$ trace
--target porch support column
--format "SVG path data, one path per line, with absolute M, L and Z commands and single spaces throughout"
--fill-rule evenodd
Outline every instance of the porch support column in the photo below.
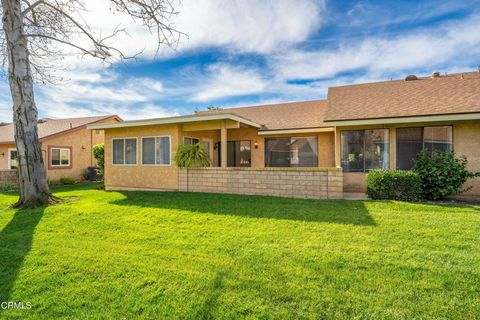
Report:
M 221 134 L 221 166 L 222 168 L 226 168 L 227 166 L 227 132 L 226 123 L 224 119 L 221 124 L 221 130 L 220 128 Z

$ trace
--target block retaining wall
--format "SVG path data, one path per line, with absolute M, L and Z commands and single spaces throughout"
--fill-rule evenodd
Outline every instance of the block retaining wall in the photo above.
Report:
M 17 174 L 15 170 L 0 170 L 0 184 L 13 184 L 17 185 L 18 183 L 18 179 Z
M 343 173 L 341 168 L 229 168 L 207 167 L 209 168 L 179 169 L 179 191 L 223 193 L 278 196 L 288 197 L 318 199 L 339 199 L 343 198 Z

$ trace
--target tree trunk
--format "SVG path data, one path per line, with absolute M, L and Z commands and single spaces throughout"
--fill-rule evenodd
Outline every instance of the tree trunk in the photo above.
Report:
M 15 207 L 34 207 L 51 202 L 52 198 L 47 181 L 38 134 L 37 123 L 37 110 L 34 99 L 32 74 L 30 67 L 27 39 L 24 35 L 24 28 L 21 7 L 21 0 L 2 0 L 3 12 L 3 27 L 7 43 L 8 67 L 9 82 L 13 104 L 13 117 L 15 132 L 15 140 L 18 153 L 19 168 L 20 198 Z

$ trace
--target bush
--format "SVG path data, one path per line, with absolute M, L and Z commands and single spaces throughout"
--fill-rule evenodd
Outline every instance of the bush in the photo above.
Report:
M 421 197 L 421 180 L 418 174 L 412 171 L 386 170 L 373 170 L 368 173 L 367 180 L 367 194 L 371 199 L 388 200 L 413 201 L 418 201 Z
M 73 179 L 65 177 L 61 177 L 63 178 L 60 178 L 59 182 L 61 183 L 59 184 L 66 185 L 72 185 L 76 182 Z
M 18 187 L 14 184 L 6 183 L 2 183 L 4 184 L 0 184 L 0 192 L 9 192 L 18 190 Z
M 475 173 L 469 172 L 466 168 L 468 161 L 466 157 L 456 158 L 453 152 L 442 152 L 430 153 L 422 151 L 418 156 L 415 162 L 413 170 L 419 175 L 422 185 L 422 197 L 429 200 L 438 200 L 450 195 L 457 194 L 466 191 L 461 189 L 465 182 L 469 179 L 480 175 L 479 173 Z
M 104 150 L 105 148 L 103 143 L 99 144 L 98 144 L 93 147 L 93 155 L 97 162 L 97 166 L 99 167 L 99 175 L 103 176 L 104 174 Z
M 201 148 L 199 143 L 195 144 L 189 145 L 182 145 L 179 147 L 175 156 L 175 161 L 177 166 L 186 168 L 193 167 L 204 167 L 209 166 L 211 162 L 209 154 L 202 148 Z

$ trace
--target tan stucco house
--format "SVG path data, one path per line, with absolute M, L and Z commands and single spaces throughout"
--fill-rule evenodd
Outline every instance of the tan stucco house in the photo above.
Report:
M 104 142 L 104 132 L 100 130 L 89 130 L 85 127 L 89 124 L 106 124 L 117 123 L 122 120 L 115 115 L 61 119 L 40 119 L 38 122 L 38 129 L 43 159 L 45 164 L 48 180 L 58 180 L 63 177 L 71 178 L 77 180 L 82 180 L 82 174 L 87 167 L 91 166 L 95 166 L 96 162 L 92 154 L 92 147 L 97 144 Z M 15 146 L 14 133 L 14 127 L 12 123 L 4 123 L 0 125 L 0 172 L 6 173 L 15 170 L 17 166 L 17 151 Z
M 464 155 L 468 157 L 471 170 L 480 170 L 480 71 L 460 74 L 440 75 L 436 73 L 428 77 L 410 77 L 406 79 L 328 88 L 328 99 L 206 111 L 187 116 L 89 125 L 91 130 L 105 130 L 106 161 L 105 184 L 107 189 L 178 190 L 279 195 L 313 198 L 341 198 L 344 192 L 365 192 L 365 178 L 368 171 L 374 169 L 410 169 L 417 153 L 423 148 L 433 152 L 437 150 L 453 150 L 459 156 Z M 183 170 L 176 167 L 172 159 L 179 145 L 198 142 L 208 151 L 213 161 L 211 168 Z M 480 179 L 468 182 L 472 187 L 467 194 L 480 195 Z

